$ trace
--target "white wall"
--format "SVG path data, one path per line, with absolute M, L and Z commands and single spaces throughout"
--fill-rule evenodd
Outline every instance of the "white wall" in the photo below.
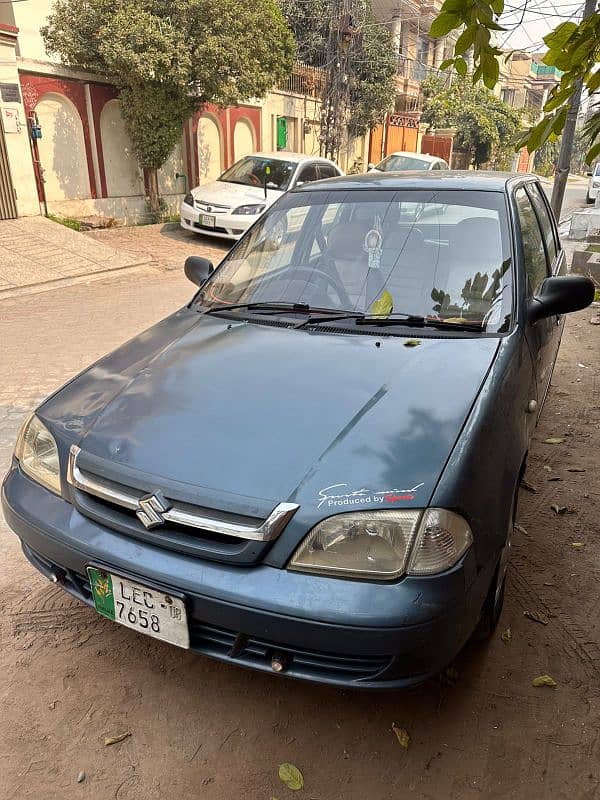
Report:
M 184 189 L 184 178 L 176 179 L 175 174 L 182 174 L 186 172 L 184 163 L 182 145 L 178 143 L 163 166 L 158 172 L 159 191 L 161 195 L 171 195 L 181 193 Z
M 128 134 L 121 114 L 119 100 L 109 100 L 104 106 L 100 116 L 100 130 L 107 186 L 108 197 L 117 197 L 134 196 L 143 194 L 143 179 L 134 154 L 132 144 Z
M 19 28 L 18 43 L 18 54 L 24 58 L 46 61 L 51 60 L 45 50 L 39 30 L 46 22 L 47 17 L 51 11 L 54 0 L 23 0 L 17 3 L 12 3 L 12 11 L 14 18 L 13 24 Z
M 256 150 L 253 127 L 250 122 L 242 118 L 236 122 L 234 130 L 234 162 Z
M 81 199 L 90 197 L 90 187 L 82 123 L 76 108 L 67 98 L 58 94 L 50 93 L 42 96 L 35 109 L 42 129 L 42 138 L 38 140 L 40 159 L 44 172 L 46 198 L 48 201 Z
M 220 125 L 211 114 L 205 113 L 200 118 L 198 122 L 197 143 L 199 171 L 199 182 L 202 184 L 216 179 L 223 172 L 223 139 Z

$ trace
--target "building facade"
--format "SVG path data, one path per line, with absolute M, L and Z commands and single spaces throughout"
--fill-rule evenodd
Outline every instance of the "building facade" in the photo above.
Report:
M 145 217 L 147 212 L 145 175 L 138 165 L 120 111 L 118 92 L 103 76 L 81 73 L 49 60 L 39 31 L 51 10 L 52 0 L 20 0 L 0 3 L 0 110 L 3 123 L 0 140 L 0 218 L 50 212 L 61 216 L 111 218 L 132 223 Z M 238 159 L 255 150 L 287 150 L 310 153 L 319 153 L 320 90 L 323 77 L 320 70 L 297 64 L 285 85 L 270 92 L 265 98 L 227 109 L 206 106 L 184 125 L 180 142 L 159 172 L 159 189 L 168 208 L 174 212 L 188 188 L 213 179 Z M 362 140 L 342 155 L 343 167 L 359 152 L 366 157 L 366 145 Z M 6 188 L 1 176 L 7 174 Z

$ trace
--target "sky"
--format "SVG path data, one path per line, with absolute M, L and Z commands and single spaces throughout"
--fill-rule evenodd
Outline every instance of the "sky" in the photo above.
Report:
M 512 49 L 525 49 L 530 52 L 546 50 L 542 40 L 544 36 L 561 22 L 568 20 L 578 21 L 581 17 L 584 4 L 581 0 L 505 0 L 505 11 L 500 20 L 500 24 L 509 29 L 504 33 L 498 32 L 499 43 L 504 47 Z

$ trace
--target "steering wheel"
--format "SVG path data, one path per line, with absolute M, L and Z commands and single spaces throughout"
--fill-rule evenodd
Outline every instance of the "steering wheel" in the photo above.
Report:
M 291 278 L 286 278 L 282 277 L 276 280 L 283 282 L 285 281 L 286 285 L 293 281 L 304 278 L 308 284 L 320 289 L 320 282 L 324 282 L 330 287 L 334 289 L 343 308 L 349 308 L 351 305 L 351 301 L 343 286 L 333 277 L 323 270 L 304 267 L 293 269 Z M 270 284 L 270 288 L 278 282 L 274 281 Z

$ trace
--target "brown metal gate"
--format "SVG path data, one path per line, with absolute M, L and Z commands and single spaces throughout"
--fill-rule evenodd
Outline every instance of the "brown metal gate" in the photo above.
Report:
M 5 137 L 3 120 L 0 130 L 0 220 L 10 219 L 14 219 L 18 216 L 17 212 L 16 195 L 13 184 L 8 155 Z

